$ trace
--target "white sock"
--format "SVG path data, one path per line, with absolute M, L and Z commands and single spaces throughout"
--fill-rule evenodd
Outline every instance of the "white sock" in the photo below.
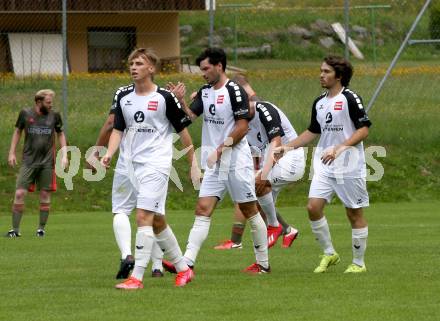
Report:
M 154 235 L 152 226 L 143 226 L 138 228 L 136 236 L 135 261 L 135 265 L 133 271 L 132 276 L 139 280 L 142 280 L 146 267 L 148 264 L 150 259 L 154 241 Z
M 278 227 L 279 223 L 276 216 L 276 211 L 272 192 L 270 192 L 264 195 L 265 196 L 258 197 L 258 201 L 261 207 L 266 215 L 267 221 L 269 226 Z
M 364 257 L 367 245 L 368 231 L 368 226 L 363 228 L 357 229 L 352 229 L 352 243 L 353 249 L 352 247 L 353 255 L 353 263 L 359 266 L 363 266 L 365 265 L 364 261 Z
M 188 266 L 183 258 L 182 253 L 176 238 L 171 228 L 168 225 L 161 233 L 156 235 L 157 241 L 160 247 L 163 249 L 166 256 L 173 264 L 178 272 L 184 271 L 188 269 Z
M 154 240 L 153 247 L 151 256 L 152 266 L 152 270 L 159 270 L 163 272 L 162 260 L 163 258 L 164 253 L 161 248 L 158 244 L 157 239 Z
M 252 237 L 254 246 L 254 251 L 256 258 L 256 262 L 265 268 L 269 267 L 268 251 L 267 230 L 266 226 L 263 219 L 259 213 L 250 218 L 248 220 L 250 227 Z
M 132 255 L 131 246 L 131 227 L 129 217 L 127 214 L 115 214 L 113 218 L 113 228 L 116 241 L 121 253 L 121 259 L 125 259 L 127 255 Z
M 335 252 L 331 239 L 329 228 L 327 221 L 325 217 L 323 217 L 319 220 L 315 221 L 310 221 L 310 223 L 312 230 L 324 253 L 324 254 L 329 255 L 333 255 Z
M 210 217 L 202 216 L 196 216 L 194 223 L 189 235 L 188 240 L 186 251 L 184 255 L 185 260 L 187 265 L 194 266 L 197 255 L 203 243 L 207 237 L 209 232 L 210 225 L 211 219 Z

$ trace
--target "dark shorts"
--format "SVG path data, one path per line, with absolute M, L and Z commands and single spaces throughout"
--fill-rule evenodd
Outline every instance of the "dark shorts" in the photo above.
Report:
M 56 190 L 56 176 L 54 168 L 33 168 L 23 165 L 20 169 L 16 184 L 16 189 L 25 189 L 31 192 L 35 190 L 35 184 L 39 190 L 54 191 Z

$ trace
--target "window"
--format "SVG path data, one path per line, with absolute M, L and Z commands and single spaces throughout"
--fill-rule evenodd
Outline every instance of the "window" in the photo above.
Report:
M 126 60 L 131 51 L 135 48 L 136 42 L 136 29 L 131 27 L 121 28 L 107 27 L 109 28 L 88 28 L 88 68 L 89 72 L 104 72 L 123 71 L 127 69 Z

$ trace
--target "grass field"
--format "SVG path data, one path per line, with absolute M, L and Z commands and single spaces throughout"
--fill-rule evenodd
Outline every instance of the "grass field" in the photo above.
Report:
M 253 261 L 249 230 L 246 231 L 243 250 L 219 252 L 212 249 L 215 243 L 229 236 L 232 213 L 230 209 L 219 210 L 215 215 L 209 236 L 200 253 L 194 282 L 181 289 L 174 288 L 172 275 L 167 275 L 161 279 L 151 279 L 147 273 L 144 289 L 136 292 L 123 292 L 113 289 L 118 262 L 118 252 L 112 232 L 110 213 L 101 212 L 83 212 L 55 213 L 51 216 L 46 237 L 40 240 L 34 236 L 37 215 L 24 216 L 22 237 L 18 239 L 0 238 L 2 253 L 0 263 L 0 320 L 125 320 L 270 320 L 387 321 L 438 320 L 439 295 L 435 295 L 440 287 L 439 258 L 438 251 L 440 244 L 439 202 L 413 202 L 415 203 L 375 204 L 366 210 L 370 233 L 366 259 L 368 273 L 361 275 L 344 275 L 343 271 L 351 260 L 351 231 L 340 206 L 330 206 L 327 211 L 335 246 L 342 258 L 341 263 L 322 276 L 311 273 L 318 261 L 319 249 L 311 233 L 304 209 L 300 207 L 281 208 L 287 219 L 301 230 L 301 234 L 290 249 L 283 249 L 277 244 L 270 252 L 272 274 L 255 277 L 238 272 Z M 181 245 L 185 244 L 193 219 L 192 211 L 170 211 L 167 215 Z M 0 216 L 1 227 L 9 224 L 9 217 Z

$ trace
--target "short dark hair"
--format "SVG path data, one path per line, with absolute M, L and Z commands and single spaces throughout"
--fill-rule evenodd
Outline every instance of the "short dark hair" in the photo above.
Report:
M 223 71 L 227 70 L 226 69 L 226 54 L 224 50 L 220 48 L 214 48 L 216 47 L 212 48 L 209 48 L 205 49 L 198 57 L 197 56 L 196 63 L 199 67 L 201 62 L 207 58 L 209 58 L 209 63 L 213 65 L 216 65 L 221 62 Z
M 324 58 L 324 62 L 330 66 L 335 70 L 335 75 L 337 78 L 341 78 L 341 85 L 345 87 L 349 85 L 351 79 L 353 74 L 353 68 L 350 62 L 344 58 L 339 56 L 333 56 L 331 55 Z

